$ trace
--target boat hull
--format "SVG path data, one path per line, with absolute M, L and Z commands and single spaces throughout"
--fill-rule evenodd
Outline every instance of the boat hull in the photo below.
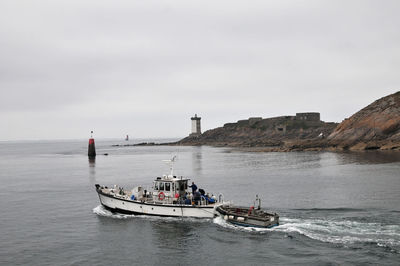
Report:
M 149 203 L 138 201 L 127 200 L 102 193 L 98 191 L 99 199 L 101 204 L 107 209 L 111 211 L 125 214 L 144 215 L 160 216 L 171 217 L 182 217 L 205 218 L 213 218 L 215 215 L 215 208 L 221 204 L 216 204 L 203 206 L 189 205 L 169 204 Z
M 228 219 L 227 221 L 233 224 L 246 227 L 251 227 L 266 228 L 270 228 L 280 225 L 278 224 L 280 223 L 259 222 L 261 221 L 253 220 L 248 220 L 244 222 L 240 222 L 233 219 Z

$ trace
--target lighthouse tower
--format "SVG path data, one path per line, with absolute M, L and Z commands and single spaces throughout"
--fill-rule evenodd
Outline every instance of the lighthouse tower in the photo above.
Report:
M 197 115 L 196 113 L 194 117 L 191 117 L 192 125 L 192 131 L 190 135 L 188 136 L 192 137 L 195 137 L 201 135 L 201 127 L 200 123 L 201 117 L 197 117 Z

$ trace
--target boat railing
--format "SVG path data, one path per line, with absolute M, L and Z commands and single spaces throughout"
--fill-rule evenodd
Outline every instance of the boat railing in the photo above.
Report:
M 196 200 L 194 198 L 192 194 L 193 193 L 188 193 L 186 197 L 181 197 L 177 198 L 174 196 L 169 195 L 165 195 L 163 199 L 161 200 L 158 195 L 159 194 L 153 193 L 150 197 L 146 198 L 146 202 L 157 204 L 173 204 L 186 205 L 190 205 L 203 206 L 213 204 L 208 201 L 208 199 L 202 196 L 200 199 Z M 189 204 L 185 203 L 185 199 L 189 199 L 190 203 Z

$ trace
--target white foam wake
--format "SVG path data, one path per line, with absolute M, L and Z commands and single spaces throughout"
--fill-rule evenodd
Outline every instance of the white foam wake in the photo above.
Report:
M 216 224 L 225 228 L 242 231 L 266 233 L 271 232 L 297 233 L 318 241 L 348 245 L 358 243 L 370 243 L 385 247 L 398 250 L 400 247 L 400 225 L 386 225 L 379 223 L 367 223 L 348 220 L 308 219 L 293 219 L 281 217 L 279 226 L 271 228 L 243 227 L 226 222 L 222 217 L 217 217 L 212 221 Z
M 280 218 L 281 225 L 275 229 L 278 231 L 287 232 L 295 232 L 306 236 L 310 238 L 324 242 L 343 244 L 347 245 L 357 243 L 373 243 L 379 246 L 392 247 L 400 247 L 400 225 L 386 225 L 379 223 L 369 223 L 346 220 L 313 219 L 298 219 Z
M 129 218 L 136 217 L 135 215 L 129 215 L 123 214 L 113 213 L 110 211 L 106 209 L 101 205 L 99 205 L 93 209 L 93 213 L 94 213 L 100 216 L 108 217 L 118 219 L 125 219 Z

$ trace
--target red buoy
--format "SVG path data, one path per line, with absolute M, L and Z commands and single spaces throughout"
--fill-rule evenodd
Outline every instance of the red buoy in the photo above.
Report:
M 91 134 L 91 138 L 89 139 L 88 150 L 88 156 L 92 158 L 94 158 L 96 156 L 95 143 L 94 139 Z M 90 132 L 93 134 L 93 131 Z

